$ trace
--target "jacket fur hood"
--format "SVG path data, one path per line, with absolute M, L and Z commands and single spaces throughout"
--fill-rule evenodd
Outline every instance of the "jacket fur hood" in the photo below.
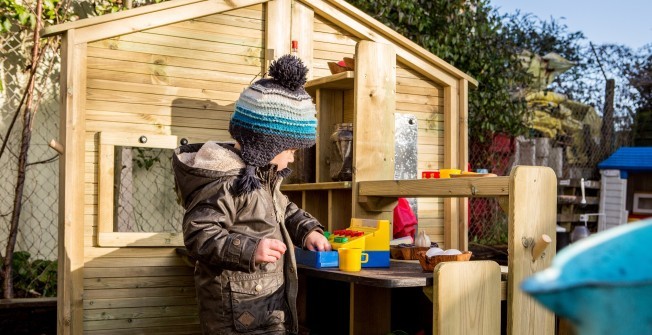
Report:
M 175 176 L 177 192 L 182 205 L 186 207 L 192 194 L 197 190 L 207 184 L 223 178 L 240 176 L 243 173 L 245 165 L 238 152 L 231 144 L 212 142 L 207 143 L 187 144 L 176 149 L 173 156 L 173 168 Z

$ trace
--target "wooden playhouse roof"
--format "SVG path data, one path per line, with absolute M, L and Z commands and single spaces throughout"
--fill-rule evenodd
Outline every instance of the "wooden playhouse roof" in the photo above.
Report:
M 75 30 L 75 44 L 100 40 L 161 26 L 262 3 L 270 0 L 172 0 L 166 2 L 67 23 L 46 27 L 42 33 L 43 37 L 64 33 L 70 30 Z M 465 80 L 473 87 L 477 87 L 478 83 L 475 79 L 396 32 L 343 0 L 298 0 L 313 9 L 315 13 L 324 17 L 358 37 L 364 39 L 396 45 L 397 58 L 402 61 L 422 70 L 435 81 L 448 86 L 456 86 L 455 80 Z

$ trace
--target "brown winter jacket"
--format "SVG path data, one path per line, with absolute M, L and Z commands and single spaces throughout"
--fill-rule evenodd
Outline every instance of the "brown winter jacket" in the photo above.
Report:
M 261 179 L 262 187 L 250 193 L 236 197 L 232 195 L 233 185 L 245 167 L 236 149 L 229 145 L 209 142 L 204 144 L 189 144 L 177 148 L 173 157 L 176 186 L 180 201 L 186 210 L 183 223 L 184 242 L 191 256 L 197 259 L 194 276 L 198 299 L 200 320 L 204 334 L 277 334 L 296 333 L 298 328 L 296 311 L 297 279 L 294 245 L 303 246 L 306 236 L 313 230 L 323 228 L 316 219 L 299 208 L 280 192 L 281 177 L 277 176 L 275 165 L 257 169 L 257 176 Z M 283 258 L 275 263 L 254 264 L 254 253 L 261 238 L 272 238 L 280 240 L 286 244 L 287 250 Z

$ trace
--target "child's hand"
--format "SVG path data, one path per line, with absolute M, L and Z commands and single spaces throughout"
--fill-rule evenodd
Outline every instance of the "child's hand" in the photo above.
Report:
M 313 231 L 309 233 L 305 240 L 305 248 L 312 251 L 329 251 L 332 249 L 330 244 L 324 235 L 317 231 Z
M 286 245 L 282 242 L 280 240 L 263 238 L 259 243 L 257 248 L 255 252 L 254 260 L 256 264 L 265 263 L 273 263 L 280 259 L 287 249 Z

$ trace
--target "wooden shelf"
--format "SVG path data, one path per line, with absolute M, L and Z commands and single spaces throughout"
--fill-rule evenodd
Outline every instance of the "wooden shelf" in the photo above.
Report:
M 352 185 L 351 181 L 345 181 L 341 182 L 329 182 L 315 183 L 293 184 L 287 184 L 281 185 L 281 191 L 315 191 L 324 190 L 347 189 L 351 189 Z
M 581 186 L 581 180 L 579 179 L 559 179 L 558 182 L 558 186 L 561 187 L 580 188 Z M 600 181 L 589 180 L 585 180 L 584 183 L 585 189 L 600 189 Z
M 341 73 L 308 81 L 305 86 L 306 92 L 313 94 L 316 90 L 321 88 L 336 89 L 344 90 L 348 89 L 352 89 L 354 84 L 354 71 L 347 71 Z
M 360 196 L 375 197 L 425 197 L 481 197 L 504 196 L 509 195 L 509 177 L 471 177 L 467 178 L 437 179 L 399 180 L 371 181 L 358 182 Z

